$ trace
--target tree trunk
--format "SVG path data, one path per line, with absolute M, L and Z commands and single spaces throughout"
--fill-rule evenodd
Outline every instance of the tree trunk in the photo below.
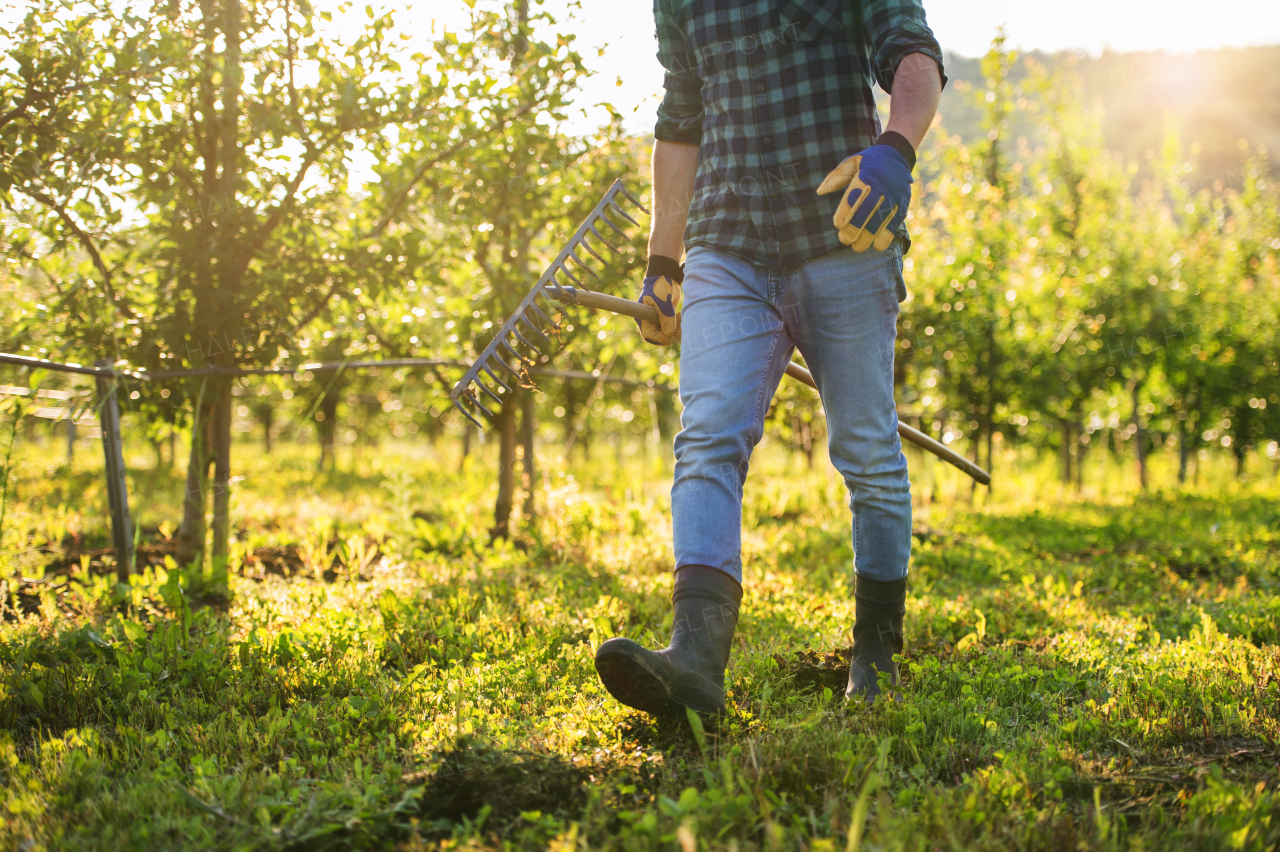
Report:
M 987 471 L 993 475 L 994 480 L 994 461 L 993 457 L 994 437 L 995 432 L 993 423 L 989 418 L 987 423 L 986 444 Z M 987 483 L 988 495 L 992 490 L 992 485 L 990 481 Z
M 1185 485 L 1186 480 L 1187 468 L 1190 450 L 1188 442 L 1188 433 L 1185 420 L 1178 420 L 1179 440 L 1179 459 L 1178 482 L 1181 485 Z
M 226 585 L 229 553 L 229 511 L 231 467 L 231 420 L 232 404 L 231 383 L 228 379 L 220 386 L 215 406 L 215 414 L 212 422 L 213 430 L 214 469 L 212 547 L 212 579 L 215 585 Z
M 1071 457 L 1070 450 L 1071 430 L 1067 420 L 1059 418 L 1060 432 L 1060 458 L 1062 483 L 1068 486 L 1072 483 Z
M 272 431 L 274 423 L 274 406 L 268 405 L 264 405 L 259 408 L 259 421 L 263 427 L 263 448 L 265 454 L 270 455 L 272 448 Z
M 521 431 L 520 438 L 523 449 L 523 478 L 522 485 L 524 492 L 523 514 L 526 519 L 533 519 L 536 515 L 536 478 L 537 474 L 535 453 L 536 421 L 536 400 L 532 391 L 525 390 L 520 393 L 521 411 Z
M 566 447 L 571 451 L 575 425 L 577 416 L 577 397 L 575 379 L 565 379 L 565 416 L 563 424 L 564 430 L 564 436 L 563 441 Z M 566 463 L 570 459 L 566 453 Z
M 982 434 L 975 430 L 970 439 L 974 465 L 980 465 L 981 461 L 980 455 Z M 978 484 L 976 479 L 971 479 L 968 500 L 971 505 L 976 497 L 976 489 Z
M 336 455 L 334 449 L 334 441 L 337 425 L 338 394 L 331 390 L 321 400 L 320 411 L 322 418 L 318 424 L 318 434 L 321 446 L 321 451 L 318 466 L 318 471 L 324 471 L 327 461 L 331 470 L 336 467 Z
M 986 363 L 987 398 L 983 416 L 986 441 L 987 470 L 993 477 L 987 484 L 988 497 L 992 493 L 995 469 L 993 453 L 994 441 L 994 422 L 997 400 L 997 386 L 998 354 L 996 334 L 996 324 L 999 313 L 994 303 L 994 286 L 988 289 L 988 297 L 990 320 L 986 325 L 987 356 Z M 992 186 L 1001 186 L 997 181 L 999 173 L 999 160 L 998 139 L 992 140 L 991 159 Z M 1003 253 L 996 256 L 1001 257 L 1000 268 L 1004 268 Z
M 1145 439 L 1145 434 L 1141 424 L 1140 398 L 1139 400 L 1140 387 L 1136 382 L 1131 389 L 1132 409 L 1132 422 L 1135 428 L 1136 453 L 1141 490 L 1146 491 L 1148 487 L 1148 478 Z
M 1075 432 L 1074 449 L 1075 447 L 1075 489 L 1077 493 L 1082 492 L 1083 480 L 1083 467 L 1088 445 L 1084 441 L 1084 431 L 1082 427 L 1077 426 Z
M 69 471 L 74 461 L 74 452 L 77 435 L 77 431 L 74 419 L 68 415 L 65 434 L 66 440 L 66 465 Z
M 464 430 L 461 457 L 459 467 L 460 471 L 471 452 L 472 440 L 476 433 L 476 426 L 468 419 L 464 426 Z
M 498 492 L 495 508 L 495 524 L 490 533 L 491 542 L 499 538 L 508 538 L 510 533 L 510 519 L 514 504 L 516 428 L 516 412 L 519 401 L 509 397 L 497 414 L 494 424 L 498 431 L 500 445 L 498 479 Z
M 191 433 L 191 443 L 183 506 L 183 519 L 178 535 L 176 559 L 181 567 L 200 567 L 203 562 L 205 531 L 205 496 L 208 490 L 209 467 L 213 456 L 207 449 L 212 446 L 212 433 L 213 405 L 203 405 L 203 390 L 197 401 Z

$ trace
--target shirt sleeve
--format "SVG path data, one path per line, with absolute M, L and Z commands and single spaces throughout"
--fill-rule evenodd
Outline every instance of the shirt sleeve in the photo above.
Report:
M 923 53 L 936 61 L 943 88 L 947 82 L 941 48 L 926 22 L 925 13 L 920 0 L 862 0 L 859 6 L 863 27 L 869 46 L 876 81 L 884 91 L 891 94 L 896 70 L 902 59 L 910 53 Z
M 699 145 L 702 137 L 703 105 L 701 92 L 702 81 L 698 74 L 696 58 L 687 45 L 685 35 L 676 18 L 667 7 L 667 0 L 654 0 L 654 12 L 659 61 L 665 70 L 664 83 L 665 95 L 658 109 L 654 136 L 657 140 Z

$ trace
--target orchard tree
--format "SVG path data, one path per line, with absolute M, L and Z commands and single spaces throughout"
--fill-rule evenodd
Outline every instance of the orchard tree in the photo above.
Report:
M 539 73 L 500 83 L 491 73 L 494 56 L 505 56 L 509 43 L 489 25 L 500 16 L 495 11 L 464 34 L 444 34 L 427 54 L 405 55 L 392 15 L 371 16 L 360 34 L 340 45 L 317 31 L 321 16 L 294 0 L 254 3 L 238 0 L 162 3 L 140 19 L 153 22 L 144 39 L 109 40 L 91 26 L 81 26 L 77 38 L 98 38 L 80 78 L 102 79 L 110 68 L 134 68 L 142 64 L 129 51 L 148 56 L 147 74 L 137 74 L 125 119 L 101 130 L 105 141 L 96 149 L 93 179 L 71 194 L 78 201 L 53 208 L 40 188 L 13 186 L 28 204 L 44 204 L 53 213 L 44 229 L 63 240 L 79 231 L 94 270 L 67 267 L 65 254 L 47 257 L 47 268 L 62 279 L 56 309 L 46 322 L 75 349 L 100 350 L 112 335 L 116 356 L 153 371 L 212 366 L 265 366 L 293 356 L 306 329 L 336 300 L 379 278 L 391 287 L 387 264 L 421 265 L 416 235 L 395 229 L 436 171 L 557 97 Z M 179 393 L 143 400 L 171 410 L 191 402 L 192 443 L 179 555 L 184 563 L 202 557 L 206 500 L 213 491 L 215 581 L 225 576 L 230 474 L 230 379 L 214 374 L 184 384 Z M 347 190 L 353 156 L 368 152 L 384 164 L 356 211 Z M 58 121 L 91 124 L 101 94 L 88 85 L 58 103 Z M 45 21 L 64 21 L 64 5 L 50 1 Z M 103 290 L 115 321 L 104 325 L 97 289 Z M 43 25 L 31 25 L 21 34 L 28 42 L 43 39 Z M 105 17 L 108 9 L 89 4 L 84 18 Z M 91 270 L 101 279 L 101 288 L 86 286 Z M 22 119 L 33 124 L 50 118 L 33 112 Z M 19 150 L 14 160 L 37 156 Z
M 525 113 L 505 133 L 461 152 L 447 163 L 453 185 L 448 203 L 435 211 L 446 237 L 445 263 L 456 271 L 440 290 L 451 326 L 447 342 L 458 347 L 467 361 L 475 357 L 512 313 L 571 233 L 615 180 L 636 173 L 635 149 L 623 137 L 619 115 L 611 112 L 611 121 L 594 134 L 572 134 L 565 129 L 581 82 L 588 73 L 569 33 L 559 32 L 551 13 L 517 2 L 506 32 L 510 61 L 503 73 L 509 79 L 512 109 Z M 534 514 L 536 405 L 531 390 L 512 383 L 515 390 L 498 409 L 495 425 L 499 446 L 498 491 L 492 537 L 506 537 L 515 503 L 517 444 L 521 444 L 526 516 Z M 634 244 L 617 265 L 605 268 L 591 260 L 603 279 L 583 282 L 590 288 L 614 291 L 629 288 L 628 273 L 640 267 Z M 592 335 L 576 334 L 576 351 L 599 363 L 610 361 L 618 347 Z M 634 344 L 628 336 L 620 345 L 630 349 Z M 517 410 L 525 425 L 517 429 Z

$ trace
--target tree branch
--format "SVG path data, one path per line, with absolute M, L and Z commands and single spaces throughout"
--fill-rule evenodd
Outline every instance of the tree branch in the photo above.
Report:
M 316 318 L 325 308 L 336 292 L 339 282 L 339 278 L 333 278 L 327 291 L 315 307 L 294 325 L 293 332 L 295 334 Z
M 468 136 L 449 148 L 421 164 L 407 184 L 403 187 L 378 224 L 360 239 L 368 239 L 377 236 L 389 226 L 405 205 L 413 189 L 430 169 L 446 158 L 451 156 L 468 145 L 477 136 Z M 496 128 L 485 129 L 489 130 L 505 128 L 509 123 L 542 105 L 540 101 L 526 105 L 500 123 Z
M 25 98 L 24 98 L 10 110 L 0 117 L 0 128 L 24 114 L 27 110 L 43 93 L 32 89 Z
M 21 191 L 51 209 L 71 232 L 89 255 L 94 265 L 102 276 L 106 294 L 114 307 L 130 319 L 137 317 L 130 307 L 118 299 L 114 291 L 111 274 L 92 239 L 75 221 L 64 207 L 39 190 L 25 188 Z
M 250 246 L 242 252 L 238 264 L 237 277 L 242 276 L 249 265 L 261 250 L 282 219 L 286 211 L 291 207 L 305 175 L 318 159 L 320 155 L 333 142 L 329 141 L 318 148 L 309 145 L 303 161 L 287 188 L 284 198 L 272 209 L 265 222 L 258 228 L 258 232 Z

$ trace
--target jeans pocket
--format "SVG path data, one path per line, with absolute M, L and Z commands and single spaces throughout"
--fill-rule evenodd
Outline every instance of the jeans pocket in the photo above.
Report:
M 842 4 L 836 0 L 783 0 L 779 9 L 784 29 L 791 30 L 787 34 L 792 35 L 799 40 L 817 40 L 843 29 Z
M 899 238 L 894 240 L 889 250 L 892 254 L 890 261 L 890 270 L 893 280 L 898 303 L 904 302 L 908 296 L 904 275 L 903 241 Z

